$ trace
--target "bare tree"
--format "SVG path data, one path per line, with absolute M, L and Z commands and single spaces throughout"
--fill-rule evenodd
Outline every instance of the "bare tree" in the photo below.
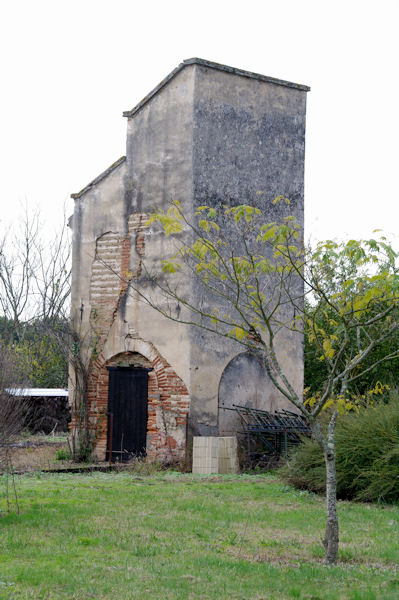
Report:
M 22 321 L 31 317 L 34 305 L 33 274 L 35 270 L 37 257 L 36 247 L 39 231 L 39 223 L 37 213 L 29 216 L 26 210 L 21 225 L 13 237 L 8 234 L 4 235 L 0 243 L 0 304 L 4 316 L 12 322 L 16 334 L 19 339 L 23 339 L 23 330 Z
M 26 208 L 23 216 L 20 220 L 20 226 L 12 234 L 8 233 L 4 235 L 0 243 L 0 306 L 5 317 L 12 321 L 19 336 L 23 339 L 23 323 L 29 322 L 35 319 L 50 321 L 55 318 L 64 318 L 69 308 L 71 260 L 71 250 L 65 215 L 61 226 L 55 233 L 51 239 L 47 239 L 38 213 L 29 213 Z
M 69 316 L 70 283 L 71 273 L 71 246 L 68 233 L 65 215 L 62 225 L 51 240 L 47 244 L 37 236 L 34 242 L 34 251 L 35 257 L 34 262 L 31 266 L 31 271 L 36 302 L 35 311 L 35 318 L 50 324 L 58 320 L 66 320 Z

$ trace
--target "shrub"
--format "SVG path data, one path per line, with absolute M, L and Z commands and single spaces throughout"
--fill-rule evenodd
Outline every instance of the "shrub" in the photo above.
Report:
M 56 451 L 55 455 L 55 459 L 59 461 L 70 460 L 71 458 L 70 452 L 66 449 L 60 449 Z
M 342 498 L 352 498 L 356 500 L 394 502 L 399 500 L 399 390 L 391 392 L 389 401 L 385 404 L 381 401 L 372 406 L 360 409 L 359 413 L 346 414 L 338 420 L 336 432 L 337 478 L 338 496 Z M 296 451 L 281 472 L 284 479 L 297 487 L 319 492 L 325 491 L 325 476 L 324 459 L 317 443 L 312 439 L 306 439 Z

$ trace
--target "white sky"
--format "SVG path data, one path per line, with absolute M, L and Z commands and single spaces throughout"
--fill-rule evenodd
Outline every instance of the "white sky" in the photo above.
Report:
M 0 130 L 2 217 L 0 228 L 4 230 L 7 219 L 16 215 L 21 200 L 40 207 L 42 214 L 52 226 L 62 217 L 62 206 L 71 193 L 78 191 L 125 152 L 126 121 L 121 112 L 131 108 L 184 59 L 195 56 L 275 77 L 309 85 L 313 88 L 308 95 L 305 195 L 306 237 L 318 238 L 369 235 L 377 226 L 394 235 L 398 227 L 399 55 L 399 1 L 247 0 L 158 1 L 114 0 L 3 0 L 0 6 L 1 95 Z M 68 200 L 68 212 L 72 212 L 73 202 Z

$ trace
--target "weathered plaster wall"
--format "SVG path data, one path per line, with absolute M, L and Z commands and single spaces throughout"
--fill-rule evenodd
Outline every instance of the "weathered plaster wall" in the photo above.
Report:
M 281 193 L 291 200 L 290 211 L 303 226 L 303 195 L 306 93 L 300 90 L 195 65 L 193 169 L 194 205 L 226 203 L 232 205 L 246 203 L 254 205 L 261 209 L 266 221 L 273 221 L 281 209 L 279 205 L 273 207 L 272 200 Z M 200 431 L 212 433 L 216 430 L 218 413 L 218 386 L 224 367 L 243 349 L 238 344 L 192 329 L 191 334 L 192 362 L 195 366 L 191 382 L 192 410 L 196 420 L 204 424 Z M 300 395 L 303 385 L 303 353 L 302 336 L 285 332 L 279 339 L 278 352 L 283 368 Z M 266 375 L 264 384 L 263 404 L 258 408 L 268 408 L 271 402 L 286 407 L 286 399 L 273 389 Z M 236 365 L 236 380 L 242 381 L 251 376 L 239 360 Z M 194 294 L 198 295 L 201 291 L 194 285 Z M 240 404 L 240 396 L 235 394 L 236 402 Z M 214 305 L 215 299 L 211 298 L 210 307 Z
M 82 328 L 87 331 L 90 314 L 90 294 L 92 293 L 90 284 L 91 278 L 95 276 L 92 272 L 93 263 L 96 259 L 96 242 L 103 236 L 113 234 L 115 240 L 121 238 L 125 226 L 123 216 L 124 176 L 126 169 L 126 165 L 124 161 L 121 165 L 92 189 L 82 196 L 76 198 L 72 224 L 73 234 L 73 262 L 72 285 L 72 317 L 75 323 L 75 327 L 79 327 L 79 323 L 82 318 Z
M 150 212 L 156 207 L 168 208 L 170 201 L 174 199 L 180 200 L 187 211 L 192 210 L 192 157 L 193 145 L 192 128 L 194 74 L 192 69 L 184 69 L 172 80 L 137 113 L 128 120 L 127 137 L 127 148 L 126 201 L 129 212 Z M 178 375 L 189 385 L 190 377 L 190 346 L 188 329 L 183 326 L 159 317 L 153 309 L 138 300 L 133 301 L 129 298 L 126 307 L 126 318 L 142 339 L 154 341 L 158 349 L 168 362 L 173 365 Z M 175 250 L 170 240 L 163 235 L 158 228 L 153 227 L 145 232 L 145 264 L 149 272 L 159 272 L 159 260 L 172 254 Z M 149 284 L 150 293 L 159 306 L 166 307 L 166 302 L 159 290 L 150 286 L 149 280 L 144 272 L 140 282 Z M 190 281 L 181 281 L 182 292 L 190 295 L 191 285 Z M 178 306 L 171 309 L 179 310 Z
M 163 369 L 159 376 L 159 406 L 150 402 L 147 436 L 147 452 L 149 456 L 173 454 L 181 458 L 185 445 L 186 420 L 189 398 L 185 382 L 190 380 L 190 348 L 188 331 L 183 326 L 163 319 L 138 298 L 126 281 L 141 274 L 141 284 L 149 283 L 150 279 L 142 269 L 142 260 L 145 256 L 148 269 L 159 268 L 159 258 L 171 254 L 170 242 L 159 233 L 143 228 L 146 218 L 143 207 L 149 212 L 155 206 L 166 205 L 172 197 L 184 198 L 188 207 L 192 206 L 192 73 L 188 71 L 180 74 L 165 90 L 165 94 L 159 95 L 128 123 L 127 160 L 115 170 L 77 199 L 74 218 L 74 248 L 73 299 L 75 324 L 79 322 L 88 356 L 94 349 L 96 354 L 91 359 L 89 385 L 90 423 L 97 436 L 96 452 L 99 458 L 104 458 L 107 440 L 106 430 L 107 378 L 106 366 L 123 352 L 138 351 L 136 346 L 151 348 L 145 356 Z M 150 292 L 157 303 L 163 306 L 163 299 L 155 287 Z M 185 290 L 189 294 L 190 282 L 184 282 Z M 165 424 L 171 434 L 162 433 Z M 150 412 L 155 413 L 155 422 Z

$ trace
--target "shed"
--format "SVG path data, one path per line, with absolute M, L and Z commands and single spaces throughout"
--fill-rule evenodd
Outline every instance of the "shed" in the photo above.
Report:
M 26 407 L 25 423 L 27 428 L 34 433 L 41 432 L 46 433 L 50 433 L 54 431 L 61 432 L 68 431 L 68 424 L 70 420 L 70 412 L 68 400 L 68 390 L 59 388 L 34 388 L 17 387 L 4 390 L 10 395 L 19 398 L 23 401 Z

